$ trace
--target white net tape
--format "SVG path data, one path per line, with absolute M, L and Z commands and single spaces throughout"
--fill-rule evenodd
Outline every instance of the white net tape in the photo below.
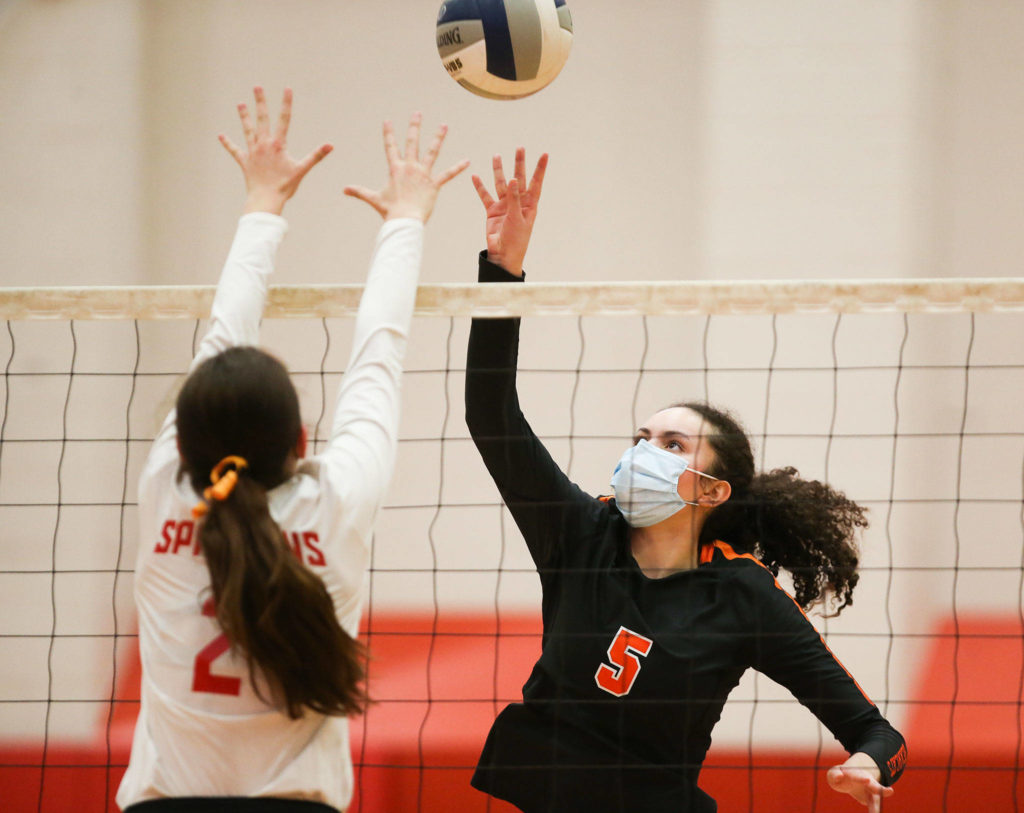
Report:
M 534 283 L 515 287 L 463 284 L 421 284 L 416 301 L 416 315 L 452 316 L 603 315 L 644 314 L 649 315 L 916 312 L 995 312 L 1024 310 L 1024 279 L 923 279 L 809 282 L 805 281 L 677 282 L 638 283 Z M 0 319 L 157 319 L 198 318 L 208 314 L 214 291 L 213 286 L 124 287 L 0 289 Z M 356 311 L 363 287 L 355 285 L 328 285 L 320 286 L 271 286 L 266 318 L 327 318 L 351 315 Z

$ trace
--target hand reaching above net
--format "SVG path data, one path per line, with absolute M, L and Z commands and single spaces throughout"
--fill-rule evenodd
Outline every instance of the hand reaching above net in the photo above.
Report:
M 237 105 L 247 148 L 243 151 L 222 133 L 218 135 L 219 141 L 240 166 L 244 175 L 248 194 L 244 210 L 245 213 L 264 211 L 280 215 L 285 203 L 294 195 L 305 174 L 334 149 L 330 143 L 324 143 L 298 162 L 288 154 L 287 147 L 287 135 L 291 119 L 292 93 L 290 87 L 284 90 L 276 131 L 271 133 L 267 106 L 263 88 L 258 86 L 254 90 L 256 109 L 256 121 L 254 125 L 247 107 L 243 102 Z
M 535 220 L 548 160 L 548 153 L 541 154 L 528 187 L 525 175 L 525 150 L 521 147 L 516 150 L 515 165 L 515 176 L 506 184 L 500 155 L 494 155 L 493 166 L 496 199 L 492 197 L 479 177 L 475 175 L 471 179 L 486 210 L 486 232 L 488 259 L 516 276 L 522 276 L 522 267 Z
M 419 145 L 421 114 L 417 113 L 411 117 L 407 133 L 405 155 L 400 154 L 396 144 L 393 126 L 390 121 L 385 121 L 383 127 L 384 146 L 389 170 L 388 184 L 379 192 L 360 186 L 345 186 L 344 194 L 363 200 L 379 212 L 385 220 L 411 216 L 426 223 L 432 212 L 440 188 L 468 167 L 470 161 L 464 160 L 434 177 L 432 171 L 447 132 L 447 126 L 443 125 L 439 128 L 424 158 L 419 158 Z

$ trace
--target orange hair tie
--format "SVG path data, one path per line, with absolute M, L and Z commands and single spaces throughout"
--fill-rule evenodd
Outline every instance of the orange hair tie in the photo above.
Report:
M 209 503 L 214 500 L 223 501 L 230 495 L 238 481 L 238 472 L 248 468 L 247 460 L 239 456 L 229 455 L 222 459 L 211 471 L 210 478 L 212 485 L 204 490 L 203 495 L 204 499 L 195 505 L 192 510 L 193 517 L 198 519 L 207 514 L 209 510 Z M 225 467 L 232 464 L 235 468 L 224 472 Z

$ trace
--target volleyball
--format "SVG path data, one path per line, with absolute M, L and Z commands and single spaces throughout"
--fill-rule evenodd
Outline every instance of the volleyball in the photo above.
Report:
M 507 100 L 525 97 L 545 88 L 558 74 L 569 56 L 573 33 L 571 16 L 565 0 L 445 0 L 440 7 L 436 29 L 437 47 L 444 67 L 450 76 L 467 90 L 486 98 Z

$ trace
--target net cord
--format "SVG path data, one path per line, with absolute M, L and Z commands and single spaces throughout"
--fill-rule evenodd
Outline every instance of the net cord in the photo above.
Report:
M 832 360 L 831 378 L 832 382 L 832 396 L 831 411 L 824 458 L 824 482 L 830 482 L 830 470 L 838 411 L 839 385 L 839 377 L 838 338 L 843 314 L 837 312 L 831 336 L 830 348 Z M 819 810 L 819 784 L 817 777 L 821 769 L 825 742 L 823 734 L 824 727 L 820 720 L 815 720 L 815 727 L 817 744 L 814 760 L 814 769 L 811 776 L 811 811 L 815 813 Z M 822 637 L 827 643 L 830 636 L 829 621 L 831 616 L 824 612 L 822 623 Z
M 16 345 L 11 321 L 7 321 L 6 326 L 9 339 L 10 351 L 4 370 L 4 393 L 3 416 L 0 420 L 0 482 L 2 482 L 3 474 L 3 454 L 5 447 L 6 432 L 10 408 L 10 393 L 11 367 L 14 361 Z
M 324 334 L 324 348 L 319 367 L 320 409 L 316 423 L 313 429 L 313 451 L 314 455 L 319 453 L 322 444 L 328 442 L 321 439 L 321 425 L 327 411 L 326 384 L 326 366 L 331 344 L 331 334 L 325 317 L 321 322 Z
M 577 330 L 579 341 L 579 351 L 573 373 L 573 386 L 570 398 L 569 411 L 568 457 L 565 469 L 566 475 L 571 479 L 573 475 L 573 467 L 575 452 L 576 428 L 576 407 L 586 346 L 582 314 L 577 319 Z
M 119 643 L 121 636 L 117 604 L 118 590 L 124 557 L 126 538 L 126 524 L 130 478 L 131 442 L 131 415 L 136 393 L 137 376 L 141 359 L 141 338 L 137 319 L 133 324 L 134 329 L 135 353 L 130 391 L 125 409 L 124 463 L 122 473 L 122 484 L 117 553 L 111 599 L 111 608 L 113 627 L 112 656 L 109 702 L 106 718 L 104 739 L 107 767 L 104 779 L 104 793 L 105 805 L 109 809 L 113 800 L 112 796 L 114 792 L 112 771 L 113 753 L 112 730 L 116 707 L 119 678 Z
M 544 315 L 669 315 L 718 314 L 926 312 L 991 312 L 1024 310 L 1024 278 L 972 278 L 924 279 L 890 279 L 817 281 L 704 281 L 573 283 L 546 282 L 512 286 L 491 286 L 484 284 L 425 284 L 418 287 L 415 310 L 417 316 L 469 316 L 492 318 Z M 96 287 L 0 288 L 0 319 L 15 320 L 44 319 L 195 319 L 208 317 L 215 290 L 213 286 Z M 364 287 L 360 285 L 270 286 L 264 318 L 329 318 L 355 315 Z
M 885 528 L 887 559 L 887 572 L 885 610 L 887 630 L 889 639 L 886 651 L 884 684 L 883 715 L 888 716 L 891 689 L 893 644 L 895 629 L 892 612 L 892 594 L 894 574 L 894 542 L 892 521 L 895 504 L 898 444 L 900 433 L 900 409 L 899 402 L 905 364 L 905 352 L 909 338 L 909 316 L 903 314 L 903 333 L 899 349 L 893 393 L 893 430 L 889 489 L 886 510 Z
M 972 313 L 964 366 L 963 403 L 958 439 L 957 461 L 952 529 L 953 533 L 954 553 L 952 588 L 952 603 L 953 638 L 952 667 L 953 685 L 949 707 L 949 749 L 943 789 L 943 813 L 949 810 L 950 795 L 956 749 L 955 714 L 960 692 L 960 624 L 958 600 L 959 577 L 961 554 L 960 522 L 963 482 L 964 441 L 968 416 L 970 393 L 970 367 L 975 337 L 975 319 Z
M 365 630 L 363 635 L 364 657 L 364 685 L 368 688 L 371 684 L 371 670 L 373 666 L 373 660 L 371 656 L 373 640 L 376 633 L 374 626 L 375 596 L 374 588 L 377 569 L 376 563 L 377 545 L 376 530 L 372 530 L 370 538 L 369 553 L 369 566 L 367 576 L 367 593 L 365 617 Z M 361 718 L 362 730 L 358 759 L 354 764 L 356 776 L 355 783 L 355 803 L 348 808 L 355 813 L 361 813 L 365 796 L 364 783 L 365 771 L 361 769 L 368 764 L 367 752 L 370 735 L 370 709 L 366 708 Z M 326 383 L 325 368 L 331 337 L 330 327 L 325 318 L 322 323 L 325 334 L 326 347 L 321 359 L 321 370 L 320 381 L 322 409 L 321 418 L 326 407 Z M 318 419 L 313 438 L 319 438 L 320 419 Z M 370 696 L 371 704 L 377 700 Z
M 417 735 L 417 754 L 418 774 L 416 811 L 423 810 L 427 762 L 426 758 L 425 733 L 435 703 L 433 687 L 434 683 L 433 667 L 440 617 L 440 606 L 438 584 L 439 565 L 437 541 L 435 535 L 435 530 L 444 506 L 446 451 L 446 441 L 451 413 L 451 400 L 449 391 L 452 354 L 452 341 L 455 324 L 454 318 L 450 318 L 445 348 L 445 371 L 443 379 L 444 409 L 439 441 L 437 500 L 427 531 L 427 537 L 431 558 L 432 614 L 430 637 L 425 665 L 426 679 L 426 706 Z
M 768 431 L 773 377 L 778 347 L 778 335 L 777 314 L 773 313 L 771 322 L 772 338 L 771 350 L 767 366 L 765 389 L 765 402 L 762 429 L 759 469 L 764 471 L 766 460 L 766 449 L 769 436 Z M 760 698 L 759 683 L 760 675 L 757 670 L 753 670 L 753 694 L 748 728 L 747 751 L 748 813 L 754 813 L 754 738 L 755 718 Z M 708 324 L 705 328 L 704 362 L 705 374 L 708 366 L 706 337 L 708 333 Z M 707 396 L 707 383 L 704 390 Z
M 50 744 L 50 726 L 54 681 L 53 657 L 57 634 L 56 578 L 57 574 L 57 547 L 62 515 L 63 477 L 66 443 L 62 443 L 58 460 L 56 478 L 57 494 L 56 511 L 51 543 L 50 601 L 51 609 L 51 621 L 50 638 L 47 654 L 47 696 L 43 730 L 43 745 L 40 763 L 38 810 L 42 812 L 46 785 L 46 775 Z M 68 434 L 68 414 L 74 381 L 78 347 L 73 319 L 69 324 L 72 348 L 70 365 L 62 415 L 62 436 L 66 438 Z

